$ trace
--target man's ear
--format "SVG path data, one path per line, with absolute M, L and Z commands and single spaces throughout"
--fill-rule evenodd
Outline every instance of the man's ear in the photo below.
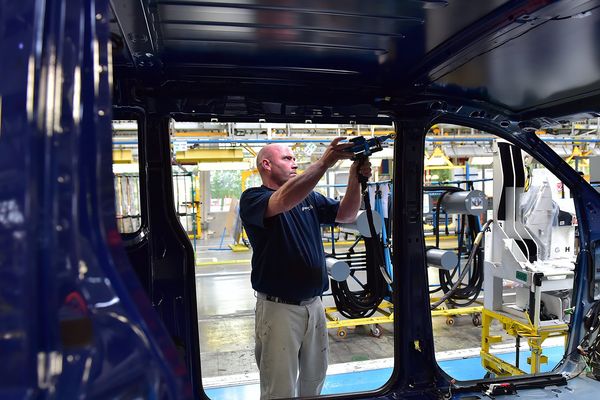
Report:
M 270 169 L 270 164 L 269 160 L 265 159 L 263 159 L 262 162 L 262 166 L 264 170 L 268 170 L 270 171 L 271 167 Z

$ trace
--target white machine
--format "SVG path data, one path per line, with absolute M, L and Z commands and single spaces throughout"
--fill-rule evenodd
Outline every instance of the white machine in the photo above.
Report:
M 507 142 L 498 141 L 494 159 L 493 223 L 485 239 L 484 307 L 489 310 L 527 320 L 535 328 L 566 323 L 568 317 L 564 311 L 570 307 L 569 301 L 572 288 L 576 253 L 575 228 L 572 222 L 572 214 L 560 210 L 557 200 L 553 198 L 552 183 L 539 174 L 533 182 L 524 164 L 524 157 L 521 150 Z M 516 291 L 516 302 L 505 303 L 507 291 Z M 561 199 L 561 207 L 568 208 L 562 205 L 569 199 Z

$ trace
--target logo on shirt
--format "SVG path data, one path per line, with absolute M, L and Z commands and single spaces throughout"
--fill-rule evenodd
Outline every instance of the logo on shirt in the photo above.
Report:
M 301 211 L 309 211 L 313 209 L 313 206 L 311 205 L 307 206 L 302 206 Z

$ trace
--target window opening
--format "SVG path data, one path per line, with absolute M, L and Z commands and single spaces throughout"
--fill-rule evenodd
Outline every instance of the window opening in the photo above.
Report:
M 267 143 L 278 141 L 290 147 L 295 155 L 300 173 L 320 157 L 328 144 L 337 136 L 379 138 L 393 133 L 393 127 L 370 125 L 229 123 L 177 122 L 171 123 L 171 138 L 175 202 L 182 223 L 194 245 L 195 250 L 199 327 L 203 384 L 209 397 L 216 399 L 243 390 L 246 397 L 258 398 L 258 372 L 254 355 L 254 311 L 256 300 L 250 281 L 252 249 L 239 217 L 239 197 L 245 189 L 258 186 L 262 183 L 255 166 L 256 153 Z M 330 288 L 323 296 L 328 329 L 329 353 L 329 366 L 322 394 L 347 393 L 378 389 L 390 378 L 393 366 L 393 309 L 387 283 L 383 280 L 382 296 L 365 312 L 341 312 Z M 371 279 L 367 274 L 364 234 L 369 227 L 363 216 L 359 224 L 322 226 L 322 239 L 331 275 L 346 274 L 344 296 L 356 296 Z M 393 140 L 386 140 L 382 148 L 371 156 L 373 175 L 368 186 L 373 197 L 372 207 L 377 215 L 378 236 L 382 226 L 390 226 L 387 210 L 390 206 Z M 329 170 L 314 189 L 321 194 L 339 200 L 344 196 L 351 160 L 340 162 Z M 367 375 L 373 378 L 358 384 L 351 372 Z M 391 274 L 390 256 L 387 248 L 385 263 Z M 388 235 L 386 244 L 392 243 Z
M 113 168 L 115 192 L 116 221 L 119 232 L 123 234 L 128 234 L 136 232 L 140 229 L 142 220 L 140 202 L 139 154 L 138 147 L 138 123 L 134 120 L 115 120 L 112 125 L 113 133 Z
M 574 268 L 578 250 L 575 207 L 568 188 L 546 168 L 518 147 L 485 132 L 454 125 L 436 125 L 427 133 L 426 142 L 423 209 L 430 293 L 437 361 L 444 370 L 457 380 L 466 380 L 549 372 L 563 357 L 570 318 Z M 579 159 L 580 166 L 588 163 Z

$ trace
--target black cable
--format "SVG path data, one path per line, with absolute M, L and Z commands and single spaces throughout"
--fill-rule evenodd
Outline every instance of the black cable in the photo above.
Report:
M 337 310 L 344 317 L 350 319 L 369 317 L 375 313 L 379 305 L 388 293 L 388 283 L 392 283 L 385 267 L 382 238 L 375 232 L 366 178 L 359 176 L 371 237 L 362 237 L 365 247 L 366 280 L 364 284 L 360 284 L 362 290 L 352 291 L 349 287 L 347 281 L 339 282 L 331 279 L 331 290 Z M 346 255 L 347 260 L 351 259 L 357 240 Z M 354 279 L 354 274 L 358 269 L 351 266 L 351 275 Z M 350 261 L 351 264 L 357 262 L 355 257 L 354 262 Z M 380 192 L 375 194 L 381 196 Z
M 448 303 L 460 307 L 467 306 L 475 302 L 481 291 L 483 283 L 483 250 L 481 249 L 474 254 L 474 259 L 471 274 L 468 282 L 461 287 L 459 286 L 453 291 L 453 295 L 447 298 Z M 451 291 L 454 286 L 453 280 L 460 268 L 460 261 L 463 256 L 465 229 L 468 223 L 469 228 L 468 233 L 472 244 L 476 236 L 479 232 L 476 216 L 461 215 L 461 224 L 459 236 L 458 257 L 458 262 L 456 267 L 451 271 L 440 269 L 438 273 L 440 285 L 438 288 L 428 291 L 432 294 L 442 291 L 446 294 Z M 451 186 L 425 186 L 423 191 L 443 191 L 436 204 L 434 225 L 435 247 L 439 249 L 440 235 L 439 230 L 440 225 L 441 205 L 445 196 L 451 193 L 465 191 L 459 187 Z M 467 300 L 462 302 L 459 300 Z
M 433 231 L 435 239 L 435 244 L 434 248 L 439 248 L 439 242 L 440 240 L 439 231 L 441 204 L 444 197 L 447 193 L 454 192 L 463 191 L 460 188 L 452 186 L 424 186 L 422 191 L 438 191 L 443 190 L 443 192 L 438 199 L 436 203 L 435 214 L 436 218 L 433 222 Z M 444 289 L 443 288 L 440 279 L 440 286 L 437 288 L 429 291 L 430 295 L 438 292 Z M 455 269 L 452 276 L 453 277 L 457 270 Z M 460 253 L 459 258 L 460 260 Z
M 424 192 L 431 191 L 443 191 L 438 200 L 436 204 L 436 212 L 435 210 L 436 217 L 436 221 L 434 221 L 434 234 L 436 238 L 436 245 L 435 243 L 436 248 L 439 248 L 439 219 L 442 201 L 445 196 L 449 193 L 454 192 L 459 192 L 464 190 L 460 188 L 453 186 L 424 186 L 423 189 Z
M 443 269 L 439 269 L 438 272 L 439 281 L 440 285 L 440 289 L 445 293 L 449 292 L 451 287 L 453 286 L 452 281 L 459 269 L 460 263 L 461 258 L 462 260 L 462 250 L 464 246 L 463 241 L 464 234 L 466 223 L 466 219 L 461 217 L 461 222 L 460 231 L 458 237 L 457 261 L 457 265 L 453 268 L 451 272 L 447 270 Z
M 440 286 L 437 288 L 429 291 L 430 295 L 438 292 L 443 291 L 448 303 L 458 307 L 463 307 L 471 304 L 476 301 L 482 289 L 483 281 L 483 251 L 481 248 L 471 255 L 474 259 L 468 262 L 465 268 L 472 264 L 472 269 L 471 274 L 467 283 L 462 284 L 465 274 L 461 274 L 462 278 L 458 282 L 457 286 L 453 281 L 460 267 L 460 261 L 463 256 L 463 252 L 465 237 L 465 231 L 467 224 L 470 242 L 473 243 L 479 231 L 476 216 L 467 215 L 461 215 L 461 224 L 459 234 L 459 245 L 457 250 L 458 254 L 458 262 L 455 268 L 451 271 L 441 269 L 438 271 Z M 451 186 L 427 186 L 422 189 L 425 191 L 443 191 L 436 202 L 434 226 L 435 248 L 439 248 L 440 238 L 440 223 L 441 207 L 444 197 L 450 193 L 465 191 L 459 187 Z M 452 292 L 451 296 L 446 295 L 450 292 Z
M 374 314 L 377 308 L 387 293 L 387 284 L 380 272 L 373 267 L 376 263 L 375 259 L 376 257 L 377 247 L 381 247 L 381 241 L 377 239 L 363 237 L 365 248 L 366 271 L 367 275 L 366 280 L 361 290 L 353 291 L 349 288 L 347 281 L 338 282 L 331 279 L 331 287 L 332 293 L 337 310 L 343 317 L 351 319 L 368 317 Z M 359 269 L 351 267 L 352 273 Z
M 384 259 L 383 250 L 383 243 L 382 238 L 380 238 L 376 231 L 373 220 L 373 216 L 367 184 L 367 179 L 361 175 L 358 176 L 360 180 L 363 194 L 363 199 L 367 215 L 367 219 L 371 236 L 371 238 L 377 239 L 381 242 L 381 246 L 375 246 L 374 249 L 375 261 L 383 277 L 388 284 L 392 284 L 392 280 L 387 271 Z M 376 196 L 381 196 L 381 192 L 376 192 Z
M 454 293 L 447 301 L 454 306 L 463 307 L 470 305 L 476 301 L 481 291 L 483 283 L 483 249 L 479 246 L 475 252 L 471 268 L 471 272 L 469 280 L 463 287 L 458 286 Z M 480 232 L 477 225 L 477 221 L 475 216 L 470 215 L 462 219 L 469 222 L 463 225 L 462 234 L 464 233 L 464 225 L 469 224 L 469 235 L 472 244 L 476 237 Z M 440 281 L 443 282 L 442 286 L 444 293 L 448 293 L 454 285 L 450 276 L 449 271 L 440 270 Z M 461 256 L 461 249 L 459 249 L 459 261 Z M 464 302 L 456 301 L 458 300 L 465 300 Z
M 600 380 L 600 301 L 596 301 L 588 311 L 584 317 L 583 322 L 586 333 L 577 347 L 578 352 L 582 356 L 590 370 L 591 374 L 595 379 Z M 581 370 L 577 376 L 582 372 Z
M 479 248 L 485 231 L 489 225 L 494 221 L 489 219 L 484 225 L 481 230 L 477 235 L 474 241 L 466 263 L 463 270 L 460 275 L 458 279 L 451 288 L 449 292 L 445 293 L 440 299 L 431 305 L 432 310 L 436 308 L 445 301 L 446 301 L 454 295 L 469 269 L 471 263 L 472 263 L 476 253 L 479 252 Z

